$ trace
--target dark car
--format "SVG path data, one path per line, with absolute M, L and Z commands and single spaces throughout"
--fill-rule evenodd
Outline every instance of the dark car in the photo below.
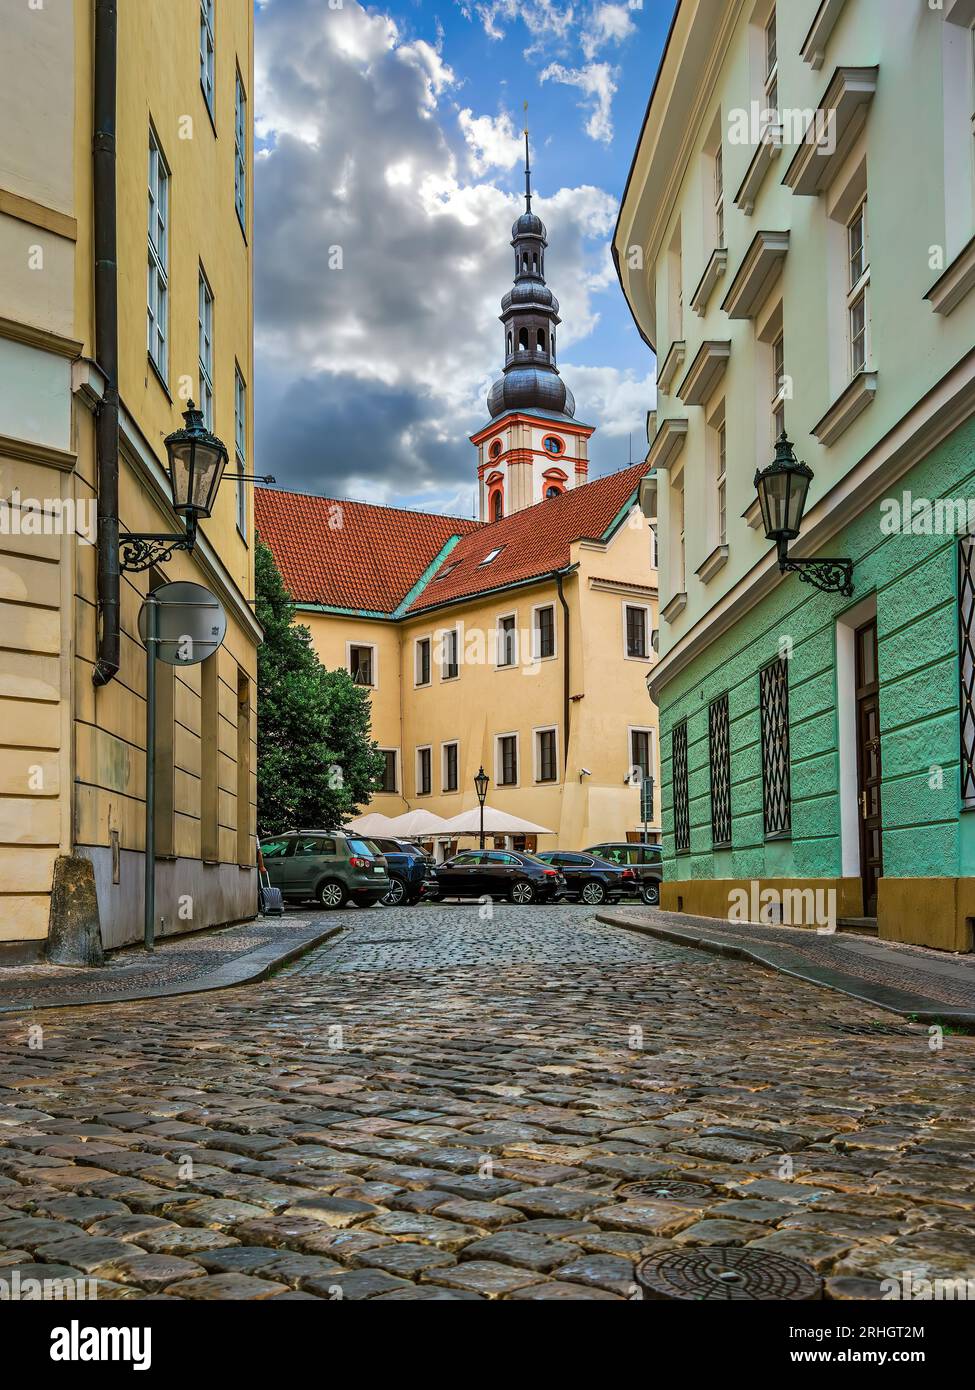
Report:
M 537 857 L 557 868 L 565 877 L 567 894 L 590 906 L 636 894 L 639 887 L 633 867 L 615 863 L 591 853 L 556 850 L 539 853 Z
M 385 858 L 390 882 L 389 890 L 383 901 L 387 906 L 415 905 L 427 890 L 427 885 L 433 883 L 434 862 L 421 847 L 410 841 L 384 837 L 370 837 L 369 843 L 376 846 Z
M 655 906 L 659 903 L 662 874 L 662 850 L 660 845 L 646 843 L 624 842 L 605 842 L 587 848 L 585 852 L 598 856 L 618 865 L 632 867 L 635 876 L 634 895 L 638 895 L 645 904 Z
M 436 867 L 437 896 L 441 898 L 456 897 L 464 898 L 475 897 L 503 898 L 521 905 L 556 899 L 562 896 L 566 887 L 565 879 L 557 869 L 533 855 L 524 852 L 475 850 L 462 852 Z
M 325 830 L 302 830 L 266 838 L 261 841 L 261 853 L 271 885 L 280 889 L 284 900 L 299 902 L 314 898 L 325 908 L 342 908 L 350 899 L 361 907 L 372 907 L 385 897 L 390 887 L 385 858 L 367 840 L 341 831 Z

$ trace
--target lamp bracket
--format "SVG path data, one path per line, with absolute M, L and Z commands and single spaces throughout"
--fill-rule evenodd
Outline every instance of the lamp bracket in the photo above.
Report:
M 143 533 L 129 533 L 119 536 L 118 541 L 121 556 L 120 567 L 123 572 L 142 572 L 156 565 L 168 562 L 177 550 L 192 551 L 196 537 L 194 527 L 183 533 L 172 535 L 159 535 Z
M 783 553 L 779 556 L 779 568 L 781 573 L 790 572 L 796 573 L 801 581 L 810 584 L 821 592 L 838 593 L 849 598 L 853 593 L 853 562 L 848 559 L 829 558 L 815 559 L 792 559 Z

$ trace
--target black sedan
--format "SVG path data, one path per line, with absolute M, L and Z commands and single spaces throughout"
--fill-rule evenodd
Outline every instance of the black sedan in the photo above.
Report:
M 538 857 L 560 871 L 566 880 L 566 893 L 584 903 L 593 906 L 635 894 L 638 887 L 633 869 L 625 865 L 616 864 L 589 853 L 556 850 L 543 852 Z
M 441 898 L 502 898 L 520 905 L 558 900 L 566 890 L 566 881 L 559 871 L 536 856 L 522 852 L 477 850 L 462 852 L 436 867 L 436 897 Z

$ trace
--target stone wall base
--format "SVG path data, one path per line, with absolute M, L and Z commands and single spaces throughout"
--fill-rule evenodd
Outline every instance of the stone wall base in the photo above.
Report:
M 878 903 L 878 926 L 880 939 L 925 946 L 956 952 L 973 951 L 973 921 L 975 917 L 975 877 L 942 877 L 892 878 L 884 877 L 879 880 Z

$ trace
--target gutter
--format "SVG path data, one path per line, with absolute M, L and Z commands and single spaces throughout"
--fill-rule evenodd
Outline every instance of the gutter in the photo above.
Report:
M 117 213 L 116 190 L 117 0 L 94 0 L 93 215 L 95 359 L 106 383 L 95 421 L 97 493 L 97 596 L 100 621 L 93 683 L 104 687 L 117 675 L 120 665 L 120 574 L 118 544 L 119 444 Z

